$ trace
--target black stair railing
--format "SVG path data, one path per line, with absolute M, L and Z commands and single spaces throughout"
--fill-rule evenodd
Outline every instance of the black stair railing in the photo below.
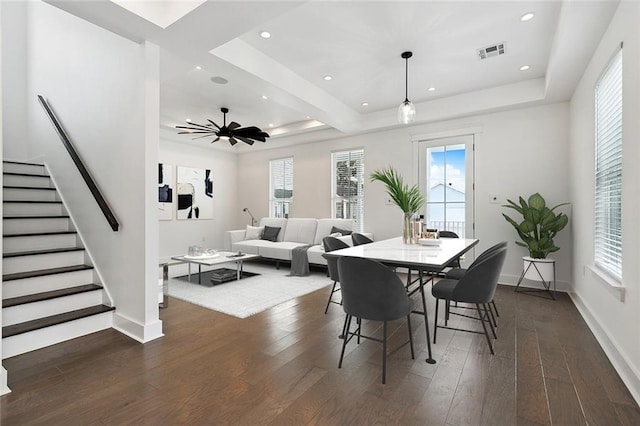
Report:
M 118 231 L 119 227 L 119 223 L 104 197 L 78 154 L 64 129 L 57 118 L 46 100 L 41 95 L 37 95 L 38 99 L 48 116 L 57 132 L 62 142 L 75 164 L 93 196 L 103 213 L 113 231 Z

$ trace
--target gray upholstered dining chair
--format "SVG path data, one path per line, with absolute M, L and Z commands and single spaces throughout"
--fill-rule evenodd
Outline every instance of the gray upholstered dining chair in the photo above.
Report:
M 343 309 L 346 314 L 345 321 L 343 343 L 338 368 L 342 367 L 346 346 L 353 337 L 364 338 L 382 343 L 382 383 L 386 383 L 387 337 L 387 326 L 388 322 L 406 317 L 409 337 L 408 341 L 402 344 L 401 347 L 409 343 L 411 350 L 411 358 L 415 359 L 410 318 L 413 305 L 412 301 L 406 292 L 403 284 L 399 277 L 390 269 L 381 263 L 370 259 L 347 257 L 339 257 L 338 262 L 338 267 L 342 297 Z M 382 339 L 363 335 L 361 331 L 361 320 L 383 321 L 383 334 Z M 354 316 L 359 320 L 355 331 L 351 331 L 351 321 Z
M 330 303 L 341 304 L 343 303 L 333 300 L 333 294 L 341 290 L 340 289 L 337 284 L 340 282 L 337 264 L 337 258 L 333 257 L 328 257 L 323 254 L 323 257 L 326 259 L 328 272 L 330 279 L 334 281 L 331 292 L 328 299 L 325 310 L 325 315 L 328 311 Z M 349 248 L 348 244 L 334 237 L 328 236 L 322 239 L 325 253 L 344 248 Z
M 468 269 L 462 268 L 455 268 L 451 269 L 445 273 L 445 278 L 450 279 L 459 280 L 464 276 Z M 483 252 L 478 256 L 474 262 L 479 262 L 485 257 L 489 255 L 494 251 L 498 249 L 507 247 L 507 242 L 500 242 L 491 247 Z M 496 306 L 495 302 L 492 298 L 491 304 L 489 305 L 491 314 L 493 321 L 494 326 L 498 326 L 497 325 L 496 317 L 499 317 L 499 313 Z M 495 312 L 495 317 L 493 316 Z
M 356 246 L 371 243 L 373 242 L 373 240 L 362 234 L 353 232 L 351 235 L 354 246 Z
M 477 333 L 477 331 L 449 327 L 445 325 L 438 325 L 438 312 L 439 300 L 444 299 L 447 304 L 452 301 L 474 304 L 479 318 L 471 317 L 480 320 L 492 355 L 494 351 L 486 324 L 487 321 L 495 338 L 497 337 L 490 318 L 487 305 L 493 300 L 499 277 L 506 255 L 507 248 L 503 247 L 494 250 L 480 260 L 476 260 L 467 270 L 460 280 L 444 279 L 437 282 L 432 288 L 432 294 L 436 299 L 434 326 L 434 345 L 436 341 L 437 328 L 446 328 Z

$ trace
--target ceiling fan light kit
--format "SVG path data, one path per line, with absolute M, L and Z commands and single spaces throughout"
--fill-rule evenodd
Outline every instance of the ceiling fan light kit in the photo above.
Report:
M 230 110 L 224 106 L 221 110 L 223 114 L 223 126 L 221 127 L 211 120 L 208 120 L 210 124 L 200 124 L 188 122 L 189 126 L 176 126 L 177 129 L 185 129 L 177 134 L 186 134 L 199 135 L 192 139 L 197 139 L 209 137 L 214 137 L 211 143 L 217 142 L 219 140 L 227 140 L 232 146 L 237 144 L 238 140 L 245 142 L 249 145 L 253 145 L 255 141 L 266 142 L 266 138 L 270 138 L 269 134 L 257 127 L 253 126 L 242 128 L 240 124 L 233 121 L 227 126 L 226 121 L 226 115 Z
M 412 57 L 412 51 L 406 51 L 401 54 L 401 56 L 405 61 L 405 99 L 400 105 L 398 109 L 398 120 L 400 123 L 407 124 L 412 122 L 415 120 L 416 112 L 414 104 L 408 99 L 408 59 Z

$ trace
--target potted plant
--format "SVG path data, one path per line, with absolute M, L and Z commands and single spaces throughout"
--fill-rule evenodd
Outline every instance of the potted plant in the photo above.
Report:
M 407 244 L 415 243 L 411 221 L 412 217 L 423 207 L 426 201 L 424 196 L 417 185 L 409 186 L 403 180 L 402 176 L 390 165 L 388 168 L 374 171 L 370 176 L 371 181 L 379 181 L 385 184 L 387 193 L 393 202 L 401 209 L 404 214 L 403 221 L 403 242 Z
M 517 245 L 528 248 L 529 256 L 523 258 L 524 262 L 525 278 L 540 281 L 541 279 L 548 282 L 553 278 L 553 259 L 547 259 L 548 254 L 559 250 L 553 240 L 557 233 L 563 229 L 568 224 L 568 216 L 563 213 L 554 213 L 557 208 L 569 203 L 562 203 L 551 208 L 547 206 L 544 198 L 539 193 L 535 193 L 526 200 L 519 196 L 519 204 L 507 199 L 508 204 L 502 206 L 514 210 L 519 213 L 521 217 L 520 222 L 503 213 L 504 218 L 514 227 L 521 241 L 516 241 Z M 531 262 L 536 263 L 536 268 L 529 267 Z

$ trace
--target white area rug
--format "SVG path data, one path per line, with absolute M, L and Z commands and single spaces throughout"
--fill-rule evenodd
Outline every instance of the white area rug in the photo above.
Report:
M 175 279 L 170 279 L 169 286 L 169 295 L 176 298 L 220 312 L 240 318 L 245 318 L 263 311 L 300 296 L 310 293 L 333 283 L 325 273 L 312 271 L 310 276 L 304 277 L 291 277 L 286 275 L 291 271 L 286 267 L 279 270 L 275 270 L 275 265 L 262 265 L 245 263 L 244 271 L 259 273 L 259 275 L 210 287 L 202 286 L 197 284 L 197 273 L 191 276 L 193 283 L 183 281 Z

